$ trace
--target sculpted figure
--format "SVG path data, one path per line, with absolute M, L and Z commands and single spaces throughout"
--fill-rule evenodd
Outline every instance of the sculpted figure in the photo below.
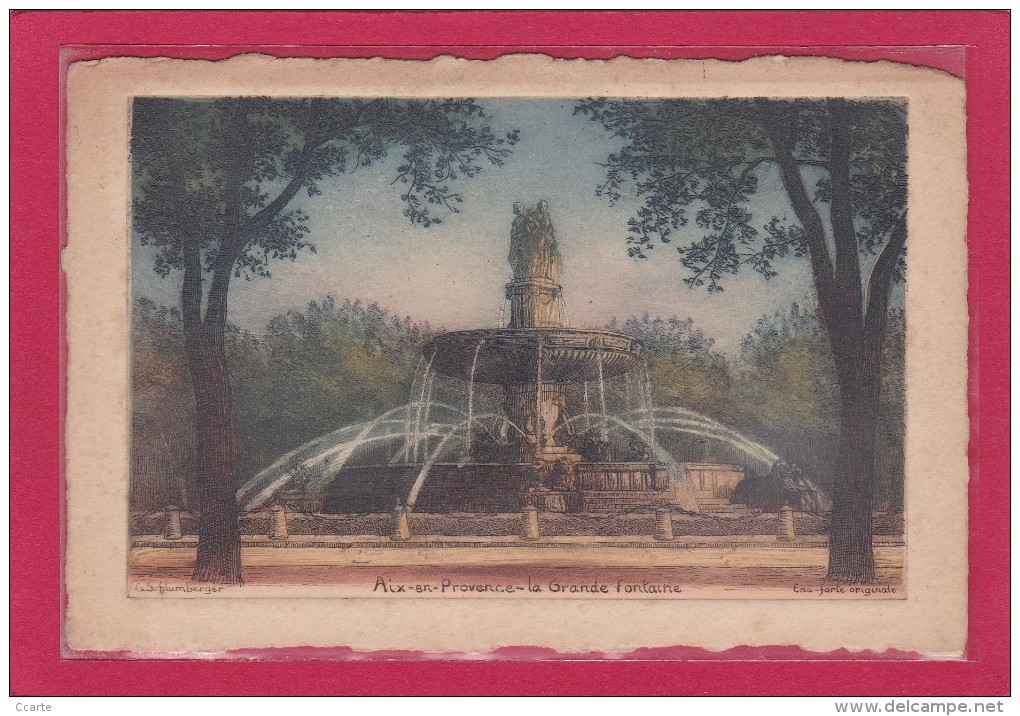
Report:
M 512 226 L 510 251 L 508 259 L 514 271 L 514 280 L 519 281 L 537 278 L 544 278 L 560 284 L 560 257 L 548 211 L 548 203 L 543 200 L 534 208 L 526 208 L 520 203 L 514 203 L 515 218 Z

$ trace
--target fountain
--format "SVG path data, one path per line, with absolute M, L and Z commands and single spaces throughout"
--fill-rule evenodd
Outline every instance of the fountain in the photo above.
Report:
M 669 466 L 653 458 L 615 461 L 608 459 L 610 419 L 607 408 L 607 383 L 644 369 L 641 343 L 629 336 L 607 330 L 577 329 L 565 326 L 566 311 L 560 283 L 560 255 L 545 201 L 531 208 L 515 204 L 509 258 L 514 276 L 504 291 L 510 308 L 508 326 L 440 334 L 424 351 L 429 358 L 419 398 L 427 398 L 430 375 L 440 374 L 466 385 L 467 399 L 463 459 L 455 463 L 434 463 L 428 466 L 426 483 L 411 490 L 408 503 L 423 511 L 506 511 L 520 509 L 523 502 L 548 511 L 594 511 L 610 505 L 632 507 L 683 500 L 670 479 Z M 475 413 L 476 394 L 484 386 L 497 388 L 500 399 L 495 418 L 483 427 Z M 583 431 L 574 430 L 570 421 L 577 385 L 589 398 Z M 650 453 L 655 449 L 647 391 L 639 392 L 643 420 L 639 430 Z M 416 431 L 421 432 L 419 416 L 428 413 L 427 399 L 424 409 L 415 411 Z M 596 394 L 600 412 L 591 413 L 590 394 Z
M 346 427 L 303 445 L 254 477 L 238 491 L 242 510 L 258 509 L 299 483 L 323 513 L 383 513 L 398 508 L 430 513 L 506 513 L 528 508 L 542 511 L 594 513 L 644 511 L 665 507 L 717 512 L 740 512 L 729 499 L 744 476 L 743 467 L 700 454 L 677 460 L 677 449 L 666 447 L 676 435 L 726 445 L 765 471 L 778 460 L 769 450 L 708 418 L 680 408 L 654 409 L 643 344 L 633 337 L 610 330 L 570 328 L 560 280 L 560 256 L 546 201 L 529 208 L 515 203 L 508 259 L 514 274 L 504 290 L 510 317 L 504 326 L 442 333 L 424 348 L 412 385 L 409 403 L 362 424 Z

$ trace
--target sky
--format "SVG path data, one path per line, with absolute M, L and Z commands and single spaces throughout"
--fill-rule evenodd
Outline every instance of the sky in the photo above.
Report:
M 296 261 L 272 264 L 272 277 L 231 283 L 228 320 L 253 334 L 263 333 L 270 318 L 328 295 L 377 303 L 390 311 L 452 330 L 497 326 L 504 288 L 512 273 L 507 258 L 514 201 L 531 205 L 546 199 L 562 259 L 563 291 L 572 327 L 602 326 L 612 317 L 649 315 L 689 317 L 725 352 L 733 352 L 761 315 L 788 308 L 791 303 L 815 304 L 806 260 L 792 258 L 780 263 L 780 275 L 767 282 L 750 269 L 725 279 L 723 293 L 708 294 L 705 288 L 688 288 L 681 280 L 688 275 L 672 245 L 658 245 L 644 261 L 627 256 L 627 222 L 641 202 L 629 196 L 614 206 L 594 192 L 605 177 L 601 162 L 621 145 L 597 124 L 573 113 L 573 101 L 503 99 L 479 101 L 492 114 L 492 129 L 497 136 L 518 127 L 521 139 L 503 168 L 486 166 L 478 176 L 455 186 L 463 198 L 460 214 L 444 214 L 443 223 L 427 228 L 412 226 L 402 214 L 401 188 L 393 183 L 399 152 L 379 164 L 322 184 L 323 194 L 309 199 L 300 193 L 292 205 L 307 212 L 316 253 L 302 252 Z M 152 271 L 152 255 L 136 243 L 132 291 L 167 305 L 178 305 L 181 276 L 178 271 L 163 280 Z M 776 184 L 764 178 L 753 211 L 758 228 L 774 215 L 793 216 L 784 196 L 766 187 Z M 678 245 L 700 239 L 704 232 L 691 223 L 673 239 Z

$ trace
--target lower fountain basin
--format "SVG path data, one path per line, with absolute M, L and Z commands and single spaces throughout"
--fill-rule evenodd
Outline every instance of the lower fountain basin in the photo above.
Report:
M 604 513 L 641 511 L 650 512 L 673 499 L 669 471 L 665 465 L 648 462 L 615 462 L 611 463 L 577 463 L 573 484 L 568 488 L 550 482 L 552 489 L 528 490 L 535 486 L 536 476 L 531 463 L 436 463 L 430 466 L 429 475 L 413 508 L 415 513 L 515 513 L 541 496 L 542 511 Z M 349 466 L 340 471 L 326 489 L 322 498 L 321 512 L 328 514 L 388 513 L 399 502 L 403 501 L 424 466 L 419 464 L 379 466 Z
M 505 328 L 462 331 L 443 334 L 434 339 L 424 351 L 425 356 L 432 356 L 432 368 L 442 374 L 467 381 L 472 379 L 478 383 L 509 385 L 534 383 L 539 370 L 538 355 L 541 346 L 541 374 L 543 383 L 577 383 L 599 380 L 601 363 L 601 377 L 606 380 L 634 369 L 642 357 L 643 346 L 639 341 L 627 335 L 605 330 L 556 328 L 538 328 L 516 329 Z

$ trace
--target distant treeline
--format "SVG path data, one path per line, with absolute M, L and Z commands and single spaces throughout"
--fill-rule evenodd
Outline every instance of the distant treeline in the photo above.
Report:
M 261 336 L 229 326 L 227 346 L 241 454 L 241 476 L 250 477 L 292 448 L 338 427 L 372 418 L 385 409 L 405 403 L 421 349 L 434 335 L 431 325 L 391 314 L 374 303 L 327 298 L 309 304 L 303 312 L 291 311 L 272 319 Z M 178 309 L 159 306 L 144 297 L 135 302 L 133 314 L 133 374 L 132 507 L 151 510 L 168 503 L 197 504 L 194 477 L 194 412 L 192 390 L 184 353 L 182 318 Z
M 243 478 L 250 477 L 292 448 L 336 428 L 365 420 L 406 402 L 422 348 L 438 331 L 427 324 L 391 314 L 376 304 L 326 298 L 272 319 L 261 336 L 231 327 L 227 336 L 237 426 L 240 434 Z M 738 356 L 727 356 L 689 319 L 646 316 L 611 321 L 608 327 L 638 337 L 647 347 L 655 404 L 686 407 L 733 427 L 801 468 L 805 476 L 829 493 L 838 431 L 839 400 L 828 341 L 814 312 L 795 306 L 759 320 L 754 330 L 743 338 Z M 183 348 L 180 312 L 140 297 L 133 310 L 133 366 L 132 507 L 151 511 L 170 503 L 195 506 L 193 400 Z M 884 354 L 877 498 L 881 509 L 903 508 L 904 318 L 902 311 L 894 311 Z

